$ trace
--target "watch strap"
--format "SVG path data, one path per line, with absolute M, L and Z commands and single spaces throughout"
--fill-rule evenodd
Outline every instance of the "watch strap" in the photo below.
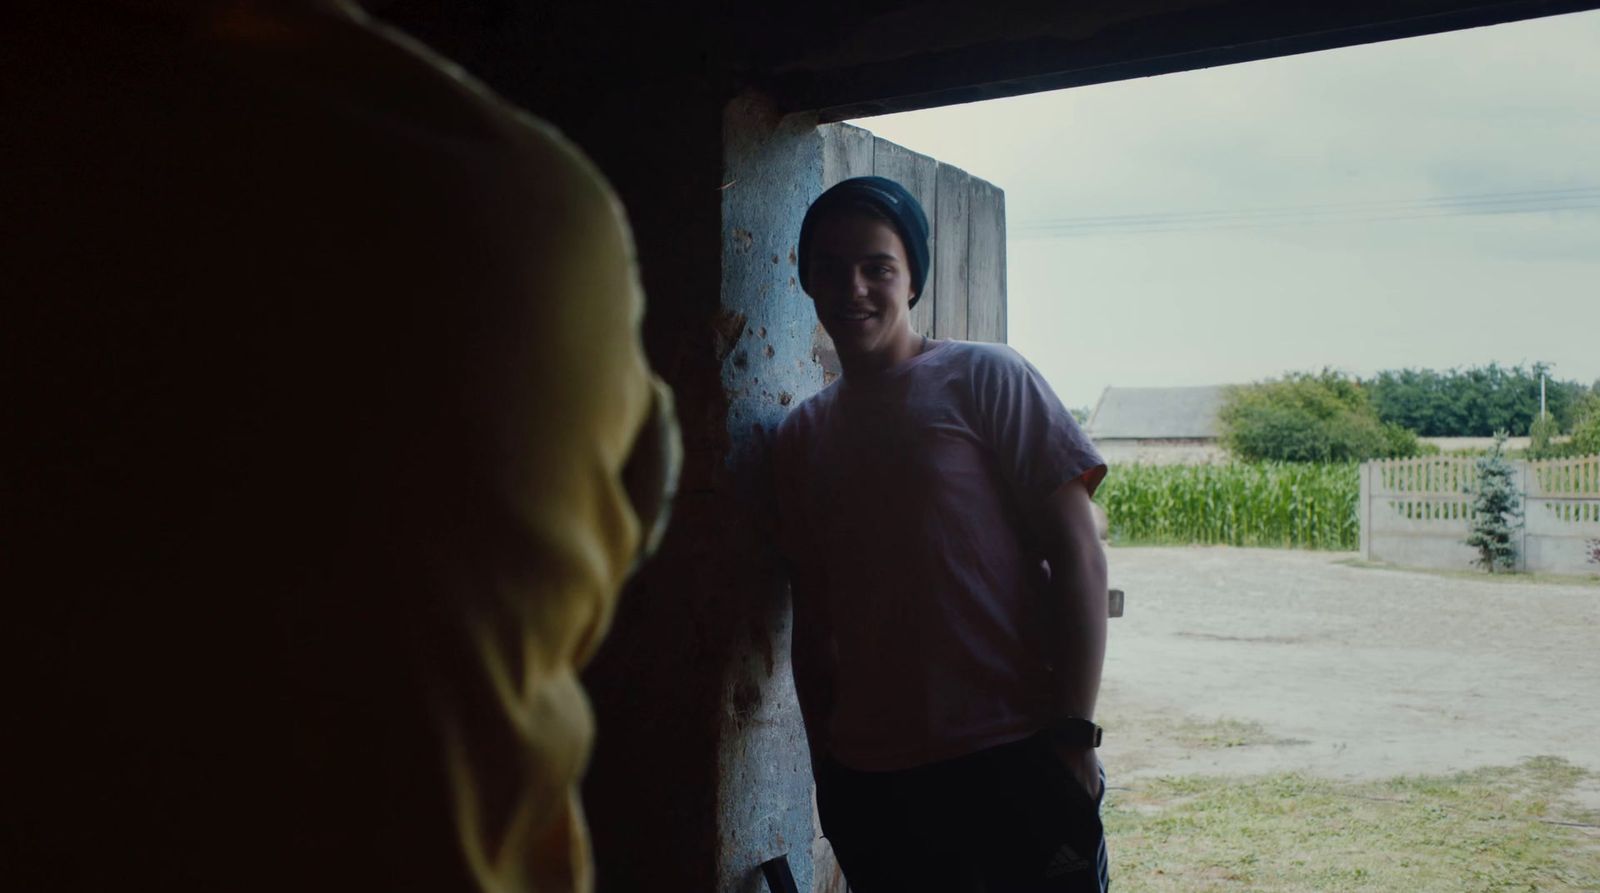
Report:
M 1054 722 L 1046 730 L 1052 742 L 1063 746 L 1081 748 L 1098 748 L 1101 744 L 1103 736 L 1103 729 L 1092 721 L 1076 717 L 1067 717 Z

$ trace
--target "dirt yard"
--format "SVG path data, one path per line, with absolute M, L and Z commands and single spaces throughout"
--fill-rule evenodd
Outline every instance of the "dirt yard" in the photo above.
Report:
M 1586 769 L 1600 771 L 1600 585 L 1475 579 L 1358 566 L 1351 555 L 1300 551 L 1221 548 L 1115 548 L 1110 551 L 1110 584 L 1127 592 L 1126 616 L 1113 620 L 1099 716 L 1107 732 L 1102 754 L 1115 785 L 1157 775 L 1244 774 L 1291 771 L 1335 779 L 1367 779 L 1513 765 L 1530 756 L 1558 756 Z M 1600 790 L 1589 788 L 1579 796 L 1600 809 Z

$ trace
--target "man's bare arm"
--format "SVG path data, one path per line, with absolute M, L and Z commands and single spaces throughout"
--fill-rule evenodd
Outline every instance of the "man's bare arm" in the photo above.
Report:
M 791 662 L 796 690 L 813 762 L 825 754 L 826 731 L 834 702 L 834 658 L 827 624 L 815 600 L 819 594 L 816 589 L 805 582 L 802 574 L 796 573 L 790 578 L 794 621 L 791 633 Z
M 1108 609 L 1106 563 L 1088 488 L 1080 478 L 1063 484 L 1049 497 L 1041 512 L 1040 527 L 1045 555 L 1051 570 L 1049 593 L 1051 622 L 1050 657 L 1055 671 L 1057 708 L 1060 715 L 1093 720 L 1106 650 Z M 1092 749 L 1059 748 L 1063 759 L 1091 794 L 1099 789 L 1098 764 Z

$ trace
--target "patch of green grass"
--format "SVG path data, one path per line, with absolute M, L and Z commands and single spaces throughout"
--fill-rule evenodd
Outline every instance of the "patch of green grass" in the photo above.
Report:
M 1466 579 L 1502 583 L 1526 583 L 1568 585 L 1600 587 L 1600 575 L 1571 575 L 1521 572 L 1509 573 L 1503 572 L 1492 574 L 1477 570 L 1454 570 L 1405 567 L 1384 562 L 1363 560 L 1358 557 L 1336 559 L 1331 563 L 1355 568 L 1385 570 L 1398 572 L 1424 574 L 1453 579 Z
M 1291 773 L 1249 778 L 1182 777 L 1140 781 L 1132 791 L 1114 791 L 1105 808 L 1115 886 L 1122 893 L 1203 893 L 1240 890 L 1297 893 L 1352 891 L 1424 893 L 1504 893 L 1508 891 L 1575 893 L 1600 889 L 1600 812 L 1583 810 L 1565 797 L 1590 772 L 1557 758 L 1543 756 L 1510 768 L 1492 768 L 1444 776 L 1406 776 L 1379 782 L 1338 782 Z
M 1269 744 L 1289 743 L 1284 740 L 1270 736 L 1259 723 L 1226 718 L 1213 721 L 1187 720 L 1179 722 L 1167 733 L 1173 741 L 1189 748 L 1214 749 Z

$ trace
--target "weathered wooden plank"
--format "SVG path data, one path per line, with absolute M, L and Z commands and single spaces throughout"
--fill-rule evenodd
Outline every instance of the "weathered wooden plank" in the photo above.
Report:
M 819 127 L 823 148 L 823 189 L 828 188 L 845 179 L 858 176 L 865 176 L 873 174 L 874 136 L 868 130 L 845 124 L 833 124 Z
M 894 180 L 904 186 L 922 205 L 931 225 L 937 219 L 937 170 L 939 166 L 936 160 L 883 139 L 874 139 L 874 174 Z M 912 310 L 911 320 L 914 330 L 931 337 L 935 335 L 936 282 L 931 277 L 924 287 L 922 298 Z M 929 251 L 937 257 L 937 231 Z
M 935 336 L 939 338 L 965 340 L 968 336 L 968 266 L 971 176 L 960 169 L 947 164 L 939 163 L 936 176 L 937 214 L 933 222 L 935 252 L 933 265 Z
M 1006 321 L 1006 232 L 1004 194 L 998 187 L 976 177 L 971 177 L 968 276 L 968 338 L 975 341 L 1005 342 L 1007 338 Z

